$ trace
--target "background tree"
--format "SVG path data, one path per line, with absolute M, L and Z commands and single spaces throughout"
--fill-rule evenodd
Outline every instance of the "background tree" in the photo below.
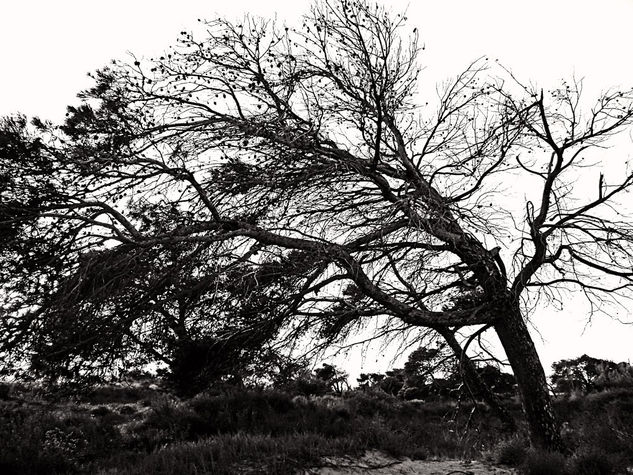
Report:
M 560 360 L 552 365 L 553 372 L 551 380 L 557 391 L 568 393 L 576 391 L 584 393 L 619 387 L 633 387 L 633 367 L 626 362 L 616 363 L 612 361 L 590 357 L 586 354 L 577 358 Z
M 407 400 L 441 396 L 446 397 L 456 397 L 464 394 L 474 400 L 482 399 L 488 403 L 501 419 L 509 425 L 513 425 L 513 421 L 495 395 L 513 393 L 515 380 L 512 375 L 501 371 L 498 367 L 488 362 L 483 363 L 468 359 L 476 376 L 476 380 L 465 374 L 458 358 L 445 344 L 434 347 L 423 346 L 411 352 L 403 367 L 390 370 L 383 374 L 361 374 L 358 379 L 359 385 L 362 389 L 377 388 Z
M 387 375 L 380 373 L 361 373 L 357 379 L 358 387 L 363 390 L 366 390 L 378 387 L 380 383 L 385 377 Z
M 581 84 L 573 83 L 548 93 L 524 85 L 502 70 L 496 80 L 480 60 L 439 88 L 439 97 L 426 100 L 417 95 L 419 45 L 416 31 L 406 31 L 404 16 L 389 16 L 382 8 L 360 1 L 328 0 L 316 4 L 300 29 L 281 27 L 270 21 L 249 19 L 237 25 L 220 19 L 203 23 L 203 38 L 183 31 L 179 44 L 157 59 L 115 64 L 96 73 L 94 87 L 82 95 L 85 103 L 70 110 L 63 128 L 41 132 L 47 144 L 36 167 L 3 155 L 2 169 L 15 176 L 42 175 L 52 167 L 54 195 L 29 207 L 16 200 L 26 182 L 13 183 L 3 195 L 2 216 L 16 244 L 27 238 L 50 244 L 46 236 L 55 235 L 54 261 L 61 266 L 57 274 L 40 265 L 23 282 L 46 282 L 50 289 L 22 286 L 19 275 L 2 280 L 13 296 L 3 310 L 3 350 L 15 354 L 32 353 L 34 362 L 56 359 L 55 338 L 44 331 L 57 310 L 50 300 L 75 275 L 87 253 L 116 256 L 128 248 L 131 256 L 182 245 L 197 248 L 227 270 L 237 262 L 255 268 L 277 267 L 292 276 L 282 290 L 277 283 L 255 282 L 255 287 L 275 300 L 273 320 L 276 338 L 294 341 L 310 332 L 331 342 L 382 318 L 380 334 L 414 328 L 436 331 L 465 362 L 468 341 L 492 329 L 501 342 L 516 377 L 533 445 L 556 449 L 561 447 L 544 372 L 526 325 L 531 310 L 545 299 L 555 303 L 565 289 L 580 289 L 592 304 L 627 296 L 631 285 L 631 222 L 616 209 L 618 198 L 632 186 L 633 176 L 624 161 L 606 172 L 597 157 L 593 168 L 586 165 L 592 149 L 603 151 L 608 139 L 631 122 L 631 91 L 606 93 L 590 108 L 581 108 Z M 525 182 L 525 202 L 511 211 L 506 189 Z M 86 360 L 86 369 L 95 355 L 82 353 L 81 345 L 63 345 L 67 360 Z M 227 301 L 246 305 L 250 295 L 226 293 Z M 83 305 L 88 301 L 71 287 L 65 294 Z M 221 287 L 229 272 L 207 273 Z M 576 184 L 595 182 L 592 196 Z M 33 346 L 32 334 L 44 342 Z M 8 252 L 6 260 L 23 259 Z M 107 345 L 97 353 L 115 349 Z
M 456 367 L 455 355 L 440 344 L 436 347 L 422 347 L 415 350 L 410 354 L 402 370 L 404 383 L 400 393 L 406 399 L 423 398 L 431 394 L 435 395 L 448 396 L 451 390 L 457 390 L 460 383 L 459 372 L 455 371 Z
M 346 389 L 349 389 L 349 385 L 347 382 L 348 377 L 347 373 L 329 364 L 325 363 L 320 367 L 313 371 L 316 377 L 326 382 L 331 391 L 340 394 Z

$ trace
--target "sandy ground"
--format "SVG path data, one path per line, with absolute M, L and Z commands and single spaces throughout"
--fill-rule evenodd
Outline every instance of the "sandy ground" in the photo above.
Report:
M 351 474 L 363 474 L 367 473 L 379 475 L 408 474 L 431 475 L 487 475 L 491 474 L 502 475 L 513 475 L 518 473 L 512 469 L 490 466 L 477 461 L 463 461 L 455 460 L 433 461 L 402 459 L 393 459 L 377 452 L 369 452 L 359 459 L 355 459 L 350 457 L 330 458 L 325 459 L 326 466 L 303 471 L 304 475 L 328 475 Z

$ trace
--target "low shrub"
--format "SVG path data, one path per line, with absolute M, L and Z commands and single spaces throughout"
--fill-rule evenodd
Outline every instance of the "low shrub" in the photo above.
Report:
M 329 384 L 325 381 L 313 375 L 307 374 L 298 377 L 283 388 L 292 394 L 307 396 L 324 395 L 330 390 Z
M 586 408 L 590 410 L 598 409 L 599 410 L 609 403 L 621 404 L 622 403 L 633 403 L 633 390 L 628 388 L 620 388 L 616 389 L 606 390 L 600 392 L 590 393 L 585 396 L 584 400 Z
M 512 467 L 519 467 L 525 460 L 528 453 L 528 445 L 525 440 L 518 438 L 513 438 L 502 442 L 495 448 L 493 456 L 494 462 L 500 464 Z
M 190 440 L 195 437 L 195 434 L 204 433 L 206 429 L 205 421 L 182 404 L 172 400 L 166 400 L 154 405 L 142 422 L 134 428 L 130 436 L 129 444 L 137 450 L 150 451 L 162 445 L 180 440 Z
M 292 398 L 292 402 L 295 407 L 304 407 L 308 406 L 309 402 L 309 399 L 305 396 L 301 395 L 297 395 Z
M 138 412 L 137 410 L 134 406 L 130 405 L 124 405 L 118 408 L 118 410 L 119 414 L 124 415 L 133 415 L 137 413 Z
M 8 400 L 10 397 L 12 390 L 12 385 L 8 383 L 2 382 L 0 382 L 0 400 Z
M 596 451 L 589 451 L 589 452 L 577 454 L 570 462 L 570 473 L 576 475 L 613 475 L 618 473 L 616 465 L 608 455 L 604 453 L 600 453 Z
M 356 414 L 367 417 L 372 417 L 376 415 L 393 413 L 394 411 L 400 403 L 395 397 L 381 392 L 363 392 L 359 391 L 351 394 L 346 399 L 349 408 Z
M 111 414 L 112 412 L 108 407 L 104 406 L 98 406 L 90 411 L 93 416 L 98 417 L 102 417 L 106 415 Z
M 532 449 L 527 454 L 523 463 L 520 468 L 520 473 L 527 475 L 568 475 L 565 458 L 563 454 Z
M 128 385 L 123 386 L 109 385 L 104 385 L 98 387 L 87 393 L 80 395 L 80 401 L 96 405 L 100 405 L 112 403 L 134 403 L 142 399 L 153 395 L 156 391 L 145 388 Z

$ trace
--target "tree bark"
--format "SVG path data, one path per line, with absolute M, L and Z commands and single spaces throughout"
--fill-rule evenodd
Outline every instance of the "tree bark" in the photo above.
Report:
M 528 426 L 530 442 L 533 446 L 543 449 L 554 451 L 562 451 L 562 445 L 559 428 L 554 412 L 545 374 L 537 352 L 527 327 L 519 310 L 515 308 L 498 320 L 494 326 L 514 373 L 517 382 L 523 409 Z
M 504 408 L 500 400 L 488 386 L 482 380 L 472 360 L 464 353 L 462 348 L 452 332 L 446 329 L 439 329 L 438 332 L 446 341 L 460 362 L 460 367 L 463 372 L 464 381 L 471 391 L 475 394 L 479 395 L 490 408 L 508 430 L 516 429 L 516 422 L 509 412 Z

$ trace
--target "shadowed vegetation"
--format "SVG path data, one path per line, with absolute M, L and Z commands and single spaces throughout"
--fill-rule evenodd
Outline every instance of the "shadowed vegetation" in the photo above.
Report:
M 130 386 L 106 386 L 77 398 L 12 384 L 5 399 L 0 404 L 0 469 L 3 474 L 110 473 L 130 474 L 259 473 L 291 473 L 302 468 L 323 466 L 326 457 L 350 455 L 360 456 L 369 450 L 377 450 L 395 458 L 430 459 L 438 458 L 479 459 L 519 468 L 525 473 L 605 474 L 618 473 L 633 464 L 633 390 L 624 388 L 573 396 L 561 396 L 555 400 L 556 413 L 565 423 L 563 455 L 547 455 L 529 448 L 526 426 L 520 426 L 517 432 L 508 432 L 493 414 L 484 406 L 448 397 L 440 397 L 433 401 L 409 401 L 390 395 L 377 387 L 352 390 L 335 396 L 329 388 L 327 394 L 306 396 L 300 393 L 270 389 L 250 389 L 225 386 L 183 400 L 155 385 L 162 382 L 146 379 L 141 383 Z M 505 397 L 503 406 L 516 417 L 521 410 L 515 398 Z

